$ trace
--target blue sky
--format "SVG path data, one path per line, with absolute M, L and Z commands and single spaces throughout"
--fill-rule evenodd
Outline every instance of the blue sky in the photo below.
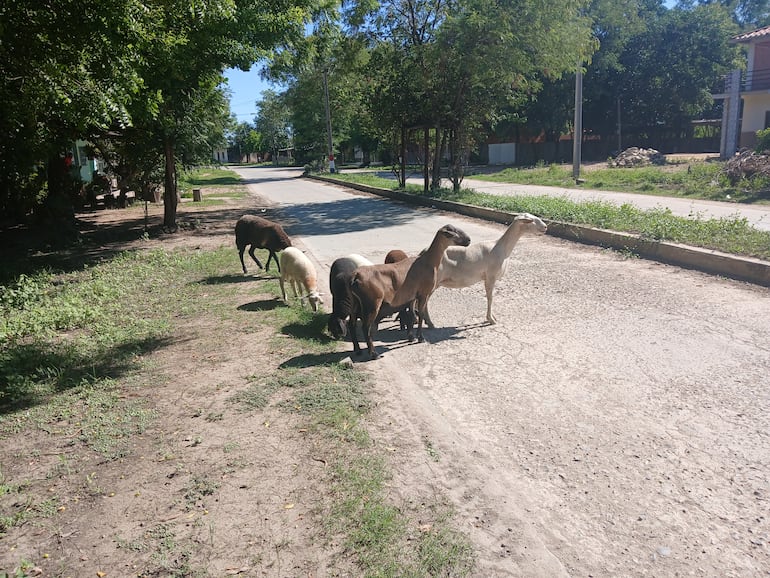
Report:
M 236 115 L 239 122 L 252 122 L 257 112 L 256 101 L 261 99 L 261 95 L 264 90 L 271 89 L 278 91 L 280 87 L 271 84 L 261 79 L 259 73 L 259 66 L 254 66 L 247 73 L 236 69 L 229 69 L 224 73 L 228 81 L 227 86 L 232 91 L 230 107 L 232 113 Z

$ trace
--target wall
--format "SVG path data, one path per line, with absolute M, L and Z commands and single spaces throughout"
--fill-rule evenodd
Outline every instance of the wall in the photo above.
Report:
M 499 165 L 514 164 L 516 160 L 516 143 L 497 143 L 497 144 L 488 144 L 489 164 L 492 165 Z
M 770 94 L 761 93 L 755 94 L 744 94 L 743 97 L 744 104 L 741 125 L 741 133 L 739 143 L 739 147 L 752 147 L 756 142 L 756 132 L 765 128 L 765 113 L 770 110 Z

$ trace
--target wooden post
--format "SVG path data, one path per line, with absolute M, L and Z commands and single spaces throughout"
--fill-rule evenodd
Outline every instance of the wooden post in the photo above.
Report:
M 193 189 L 193 201 L 196 202 L 201 202 L 202 200 L 201 189 Z

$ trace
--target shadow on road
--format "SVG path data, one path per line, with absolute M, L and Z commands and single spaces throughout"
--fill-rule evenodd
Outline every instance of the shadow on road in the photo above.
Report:
M 285 221 L 281 222 L 289 235 L 329 235 L 368 230 L 399 225 L 411 222 L 416 218 L 413 210 L 407 210 L 400 203 L 384 202 L 380 199 L 365 197 L 355 197 L 321 203 L 309 203 L 293 205 L 282 210 Z

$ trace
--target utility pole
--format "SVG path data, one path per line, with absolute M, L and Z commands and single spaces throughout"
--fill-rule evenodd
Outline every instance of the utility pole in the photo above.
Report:
M 621 99 L 618 95 L 617 102 L 617 124 L 618 146 L 618 155 L 622 150 L 621 126 Z
M 575 99 L 574 124 L 573 145 L 573 177 L 578 184 L 580 181 L 580 169 L 582 150 L 582 70 L 582 63 L 578 61 L 576 72 Z
M 325 101 L 325 109 L 327 129 L 327 148 L 329 164 L 329 169 L 330 173 L 335 173 L 335 167 L 333 149 L 332 132 L 330 108 L 329 101 L 328 80 L 327 78 L 328 70 L 324 68 L 323 75 L 323 81 Z

